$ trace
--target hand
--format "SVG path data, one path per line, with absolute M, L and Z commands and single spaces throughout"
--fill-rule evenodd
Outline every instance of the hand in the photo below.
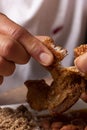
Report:
M 12 21 L 6 16 L 2 14 L 0 14 L 0 84 L 2 83 L 4 75 L 5 76 L 11 75 L 14 72 L 15 68 L 15 64 L 24 64 L 28 62 L 31 56 L 37 60 L 40 63 L 47 66 L 50 65 L 53 60 L 53 56 L 51 52 L 44 46 L 40 40 L 33 36 L 27 31 L 22 27 Z
M 86 73 L 87 73 L 87 53 L 84 53 L 84 54 L 76 58 L 75 63 L 76 66 L 81 72 Z M 81 99 L 85 102 L 87 103 L 87 92 L 85 92 L 81 94 Z

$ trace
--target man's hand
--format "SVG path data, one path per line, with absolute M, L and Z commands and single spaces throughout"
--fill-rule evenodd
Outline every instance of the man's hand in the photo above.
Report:
M 75 59 L 75 64 L 76 66 L 81 72 L 86 73 L 87 73 L 87 52 L 83 54 Z M 87 103 L 87 93 L 85 92 L 81 94 L 81 99 L 85 102 Z
M 53 60 L 53 56 L 51 52 L 44 46 L 40 40 L 33 36 L 27 31 L 24 28 L 10 20 L 8 17 L 2 14 L 0 14 L 0 84 L 2 83 L 4 75 L 5 76 L 11 75 L 14 72 L 15 68 L 15 63 L 18 64 L 24 64 L 28 62 L 31 56 L 37 60 L 40 63 L 47 66 L 50 65 Z

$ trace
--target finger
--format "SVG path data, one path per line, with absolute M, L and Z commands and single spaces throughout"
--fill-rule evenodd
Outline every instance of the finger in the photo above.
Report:
M 75 62 L 74 62 L 76 66 L 81 72 L 86 73 L 87 73 L 87 53 L 84 53 L 84 54 L 76 58 Z
M 0 23 L 0 27 L 1 33 L 2 31 L 5 35 L 6 34 L 10 35 L 22 44 L 31 56 L 32 56 L 39 62 L 44 65 L 49 65 L 51 64 L 53 60 L 53 56 L 51 52 L 42 44 L 42 42 L 33 36 L 23 28 L 16 24 L 10 20 L 4 15 L 1 14 Z
M 85 102 L 87 103 L 87 92 L 86 94 L 85 92 L 81 94 L 81 99 Z
M 29 55 L 22 45 L 20 44 L 16 41 L 9 37 L 5 35 L 0 34 L 0 56 L 1 56 L 8 60 L 8 61 L 12 61 L 19 64 L 23 64 L 28 62 L 30 56 Z
M 2 84 L 3 80 L 3 76 L 0 76 L 0 84 Z
M 13 62 L 9 62 L 2 57 L 0 55 L 0 75 L 5 76 L 11 75 L 14 71 L 15 69 L 15 64 Z

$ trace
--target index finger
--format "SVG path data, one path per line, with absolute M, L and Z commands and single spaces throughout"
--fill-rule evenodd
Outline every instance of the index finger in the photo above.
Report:
M 53 60 L 53 56 L 51 52 L 42 44 L 42 42 L 35 37 L 22 27 L 19 25 L 10 20 L 8 17 L 2 14 L 0 14 L 0 32 L 4 34 L 12 36 L 15 40 L 17 40 L 20 44 L 24 46 L 25 50 L 27 50 L 27 52 L 39 62 L 42 64 L 47 66 L 51 64 Z

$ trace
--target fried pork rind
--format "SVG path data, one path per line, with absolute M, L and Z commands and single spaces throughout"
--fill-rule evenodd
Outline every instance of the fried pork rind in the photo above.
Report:
M 86 89 L 87 80 L 86 76 L 87 77 L 84 73 L 79 72 L 79 70 L 74 66 L 69 67 L 65 68 L 61 65 L 61 61 L 67 54 L 67 50 L 58 46 L 56 47 L 52 39 L 48 37 L 42 40 L 42 41 L 47 48 L 53 53 L 54 57 L 54 62 L 49 66 L 47 67 L 43 66 L 51 73 L 53 80 L 54 81 L 50 84 L 52 85 L 47 85 L 45 81 L 43 80 L 29 80 L 25 82 L 25 86 L 26 85 L 28 89 L 27 96 L 27 102 L 30 104 L 31 108 L 32 108 L 39 111 L 47 109 L 51 112 L 54 113 L 60 113 L 64 112 L 69 109 L 72 105 L 76 103 L 80 97 L 83 91 L 84 92 Z M 81 46 L 77 48 L 74 51 L 75 53 L 75 57 L 77 57 L 87 51 L 87 45 L 81 45 Z

